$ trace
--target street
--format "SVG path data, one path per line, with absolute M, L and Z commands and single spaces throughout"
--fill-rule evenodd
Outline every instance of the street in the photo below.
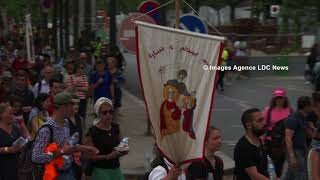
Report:
M 223 144 L 221 151 L 227 154 L 228 156 L 233 157 L 233 149 L 237 141 L 244 133 L 240 119 L 243 111 L 249 108 L 254 107 L 260 108 L 261 110 L 268 105 L 271 98 L 271 94 L 273 89 L 278 87 L 282 87 L 286 89 L 292 108 L 296 110 L 296 101 L 299 96 L 306 95 L 311 95 L 312 89 L 310 85 L 305 85 L 303 76 L 281 77 L 269 77 L 271 76 L 263 77 L 255 77 L 245 80 L 237 80 L 230 84 L 225 85 L 225 91 L 222 93 L 216 90 L 215 95 L 211 123 L 222 130 Z M 126 77 L 126 83 L 124 88 L 140 99 L 143 99 L 138 76 L 135 54 L 124 54 L 127 62 Z

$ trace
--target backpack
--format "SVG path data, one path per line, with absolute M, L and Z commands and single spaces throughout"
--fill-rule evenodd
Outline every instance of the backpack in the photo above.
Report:
M 166 171 L 168 174 L 169 170 L 168 167 L 165 163 L 163 158 L 162 157 L 158 157 L 154 159 L 152 163 L 152 169 L 144 174 L 142 178 L 139 180 L 148 180 L 149 178 L 150 173 L 158 166 L 162 166 Z
M 43 179 L 44 171 L 44 164 L 37 164 L 32 162 L 32 153 L 35 142 L 35 140 L 28 142 L 21 152 L 18 157 L 18 179 L 23 180 L 41 180 Z M 44 124 L 39 130 L 43 128 L 48 128 L 50 132 L 50 143 L 54 142 L 53 141 L 53 130 L 52 126 L 48 124 Z
M 267 130 L 266 133 L 266 137 L 271 137 L 271 140 L 267 139 L 265 141 L 265 145 L 264 147 L 266 151 L 271 157 L 271 158 L 275 160 L 278 159 L 283 159 L 285 156 L 285 127 L 286 119 L 281 120 L 277 122 L 271 130 L 268 129 L 270 125 L 271 117 L 271 109 L 270 107 L 267 113 L 267 121 L 266 126 Z

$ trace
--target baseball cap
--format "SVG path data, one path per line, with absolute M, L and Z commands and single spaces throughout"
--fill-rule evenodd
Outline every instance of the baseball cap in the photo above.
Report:
M 286 91 L 282 88 L 278 88 L 274 90 L 272 94 L 274 98 L 275 97 L 285 97 L 286 95 Z
M 64 105 L 68 104 L 73 103 L 72 99 L 72 95 L 70 93 L 66 92 L 62 92 L 54 96 L 54 105 L 58 107 Z

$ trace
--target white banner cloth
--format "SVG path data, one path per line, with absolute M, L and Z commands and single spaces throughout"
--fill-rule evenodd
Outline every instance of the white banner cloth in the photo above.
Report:
M 210 66 L 217 66 L 221 52 L 223 40 L 223 37 L 211 36 L 189 32 L 141 22 L 137 22 L 137 49 L 138 68 L 140 80 L 143 91 L 148 114 L 155 133 L 156 142 L 158 147 L 168 160 L 174 163 L 186 163 L 192 160 L 203 157 L 205 135 L 210 118 L 212 108 L 214 93 L 214 86 L 216 79 L 216 71 L 212 70 L 203 70 Z

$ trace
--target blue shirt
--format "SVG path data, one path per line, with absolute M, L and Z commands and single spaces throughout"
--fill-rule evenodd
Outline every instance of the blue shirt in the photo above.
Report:
M 286 123 L 286 128 L 287 128 L 294 131 L 293 142 L 293 148 L 295 149 L 299 149 L 303 150 L 306 148 L 307 140 L 306 130 L 307 124 L 305 118 L 305 117 L 302 113 L 298 112 L 293 113 L 295 114 L 290 115 Z
M 111 99 L 111 95 L 110 88 L 112 81 L 111 75 L 110 75 L 108 71 L 105 71 L 104 75 L 100 75 L 96 72 L 92 73 L 90 77 L 90 85 L 96 84 L 99 79 L 102 78 L 104 80 L 102 84 L 98 85 L 94 90 L 94 97 L 95 101 L 101 97 L 105 97 Z

